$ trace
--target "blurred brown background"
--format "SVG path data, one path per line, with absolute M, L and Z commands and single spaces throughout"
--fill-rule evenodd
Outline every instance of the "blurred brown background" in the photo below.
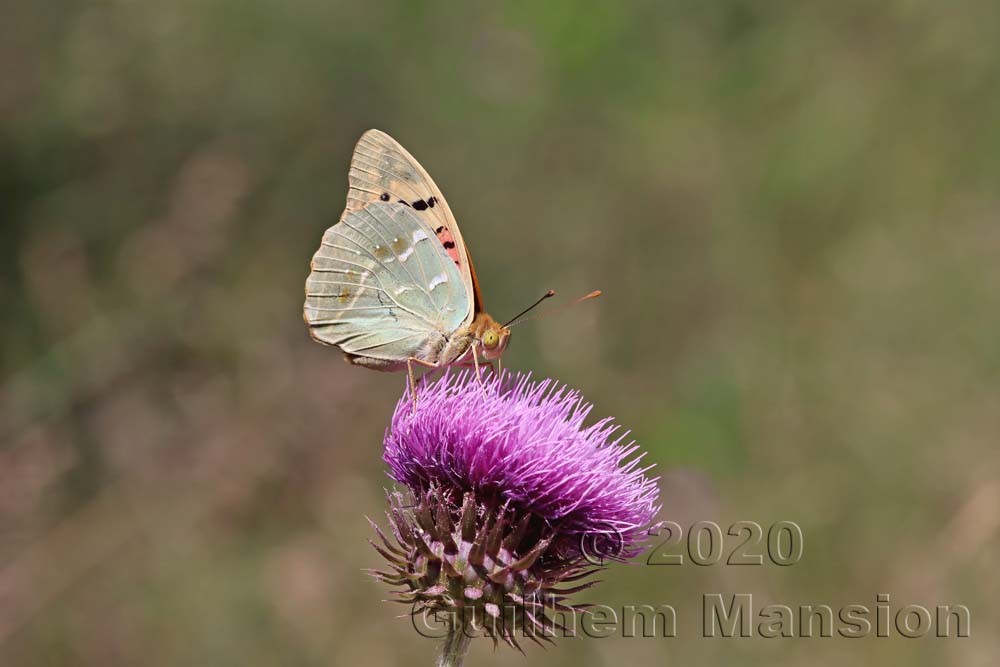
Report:
M 350 149 L 364 129 L 378 126 L 420 158 L 447 195 L 473 252 L 490 312 L 503 318 L 551 287 L 567 297 L 603 287 L 604 299 L 516 329 L 506 363 L 572 384 L 633 431 L 663 475 L 664 517 L 679 521 L 796 520 L 806 536 L 803 560 L 793 567 L 615 566 L 584 599 L 614 605 L 671 603 L 681 618 L 675 639 L 571 639 L 527 657 L 475 644 L 468 664 L 995 665 L 1000 658 L 1000 557 L 1000 337 L 1000 39 L 1000 6 L 993 2 L 791 2 L 471 3 L 185 0 L 168 3 L 14 0 L 0 19 L 0 441 L 0 665 L 429 665 L 437 645 L 419 637 L 360 569 L 377 565 L 364 515 L 378 517 L 384 505 L 380 438 L 405 380 L 344 365 L 338 353 L 310 342 L 300 316 L 309 257 L 344 205 Z M 893 604 L 966 604 L 973 615 L 970 639 L 700 639 L 701 595 L 751 593 L 762 603 L 875 606 L 876 593 L 891 593 Z

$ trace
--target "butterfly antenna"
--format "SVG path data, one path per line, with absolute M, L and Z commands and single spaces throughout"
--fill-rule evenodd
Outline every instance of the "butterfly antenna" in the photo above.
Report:
M 524 320 L 519 319 L 538 305 L 544 300 L 554 295 L 554 291 L 550 291 L 530 307 L 511 320 L 505 327 L 512 326 L 540 317 L 549 315 L 581 302 L 601 296 L 602 290 L 595 290 L 575 300 L 553 308 L 543 313 Z
M 546 293 L 530 306 L 517 315 L 512 318 L 505 324 L 502 326 L 506 327 L 510 326 L 518 320 L 518 319 L 532 310 L 547 299 L 552 297 L 555 295 L 555 291 L 549 289 Z

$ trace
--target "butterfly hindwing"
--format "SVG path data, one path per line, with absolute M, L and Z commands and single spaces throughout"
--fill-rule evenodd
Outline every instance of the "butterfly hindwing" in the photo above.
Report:
M 336 345 L 349 354 L 397 362 L 416 356 L 434 336 L 448 336 L 463 324 L 473 308 L 457 267 L 412 209 L 402 204 L 373 202 L 360 209 L 347 212 L 340 221 L 325 232 L 321 246 L 314 256 L 306 288 L 305 316 L 313 337 L 325 343 Z

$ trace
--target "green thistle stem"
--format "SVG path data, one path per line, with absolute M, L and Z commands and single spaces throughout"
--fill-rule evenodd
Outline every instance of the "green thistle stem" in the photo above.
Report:
M 471 642 L 471 635 L 456 614 L 451 614 L 451 622 L 442 648 L 442 652 L 437 663 L 437 667 L 461 667 L 463 663 Z

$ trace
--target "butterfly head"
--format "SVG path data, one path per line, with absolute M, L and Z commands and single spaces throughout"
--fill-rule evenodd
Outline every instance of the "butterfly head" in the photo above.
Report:
M 482 356 L 491 361 L 501 357 L 509 341 L 510 329 L 494 320 L 491 316 L 484 312 L 480 312 L 476 316 L 472 326 L 472 330 L 474 334 Z
M 492 360 L 500 358 L 506 347 L 509 341 L 510 333 L 509 329 L 494 322 L 495 328 L 488 329 L 484 332 L 480 341 L 482 346 L 484 356 L 489 360 Z

